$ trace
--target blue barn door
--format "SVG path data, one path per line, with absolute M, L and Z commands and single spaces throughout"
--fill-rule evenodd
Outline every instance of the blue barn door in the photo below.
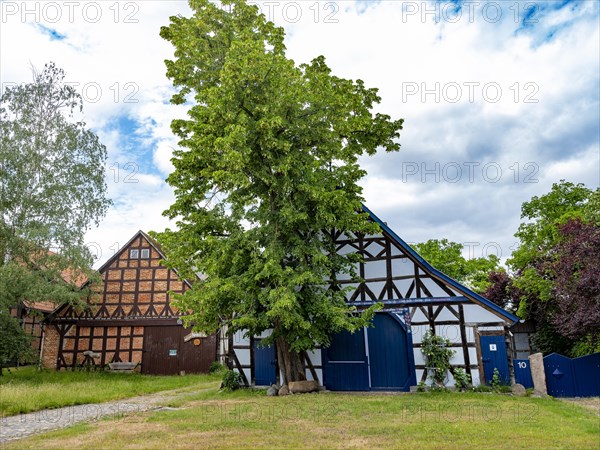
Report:
M 259 346 L 261 339 L 255 339 L 253 344 L 254 362 L 254 384 L 257 386 L 269 386 L 276 383 L 277 374 L 276 373 L 276 355 L 274 346 Z
M 503 335 L 493 335 L 489 336 L 483 335 L 480 338 L 481 351 L 484 374 L 486 384 L 490 384 L 492 380 L 494 369 L 497 368 L 498 370 L 501 382 L 505 384 L 510 384 L 510 377 L 506 347 L 505 338 Z
M 371 388 L 375 390 L 410 390 L 411 370 L 408 353 L 407 336 L 400 322 L 391 315 L 386 313 L 379 313 L 374 315 L 373 327 L 368 328 L 368 340 L 371 382 Z
M 327 348 L 322 350 L 324 369 L 324 384 L 329 390 L 346 391 L 360 391 L 369 390 L 368 360 L 365 352 L 364 330 L 361 329 L 353 334 L 345 331 L 333 336 L 331 345 Z

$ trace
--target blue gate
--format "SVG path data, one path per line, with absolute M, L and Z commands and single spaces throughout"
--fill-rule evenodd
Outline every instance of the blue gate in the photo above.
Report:
M 529 360 L 525 359 L 513 359 L 515 378 L 515 382 L 521 384 L 526 388 L 533 388 L 533 382 L 530 368 L 530 364 Z
M 583 397 L 600 396 L 600 353 L 593 354 L 573 359 L 554 353 L 544 357 L 544 365 L 546 380 L 547 390 L 549 394 L 555 397 Z
M 255 339 L 253 344 L 254 360 L 254 384 L 257 386 L 269 386 L 276 383 L 277 374 L 276 373 L 276 361 L 275 346 L 260 346 L 260 339 Z
M 411 376 L 407 336 L 401 323 L 390 314 L 375 314 L 373 321 L 373 327 L 367 330 L 370 363 L 371 389 L 388 390 L 409 390 L 411 382 Z
M 373 322 L 373 327 L 360 330 L 352 334 L 346 331 L 335 335 L 330 346 L 322 350 L 324 375 L 324 385 L 330 390 L 350 391 L 379 390 L 409 390 L 410 386 L 416 384 L 414 364 L 412 357 L 412 343 L 403 323 L 390 313 L 376 313 Z M 368 343 L 368 348 L 365 344 L 365 332 Z
M 501 383 L 506 384 L 510 384 L 510 377 L 505 339 L 504 335 L 480 335 L 480 341 L 485 383 L 490 384 L 492 380 L 494 369 L 498 369 Z
M 322 350 L 324 369 L 324 384 L 329 390 L 350 391 L 360 391 L 369 390 L 368 360 L 365 349 L 364 330 L 361 329 L 352 334 L 346 330 L 334 336 L 331 345 L 327 348 Z

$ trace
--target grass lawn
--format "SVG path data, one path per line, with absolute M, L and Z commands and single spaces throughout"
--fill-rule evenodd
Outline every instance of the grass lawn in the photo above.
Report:
M 218 377 L 206 375 L 166 376 L 146 376 L 135 373 L 131 374 L 116 374 L 100 372 L 62 371 L 58 372 L 54 370 L 37 371 L 35 367 L 24 367 L 17 369 L 11 369 L 10 373 L 5 370 L 4 376 L 0 378 L 0 417 L 46 409 L 80 404 L 95 403 L 120 399 L 160 391 L 194 386 L 217 381 Z
M 549 398 L 541 399 L 482 393 L 432 393 L 389 395 L 356 395 L 325 393 L 275 397 L 267 397 L 264 392 L 243 390 L 230 393 L 218 393 L 214 382 L 207 381 L 198 385 L 215 387 L 207 391 L 191 393 L 170 404 L 177 409 L 150 412 L 112 418 L 89 424 L 84 424 L 23 440 L 7 443 L 6 448 L 284 448 L 543 448 L 594 449 L 600 446 L 600 418 L 591 411 L 574 404 Z

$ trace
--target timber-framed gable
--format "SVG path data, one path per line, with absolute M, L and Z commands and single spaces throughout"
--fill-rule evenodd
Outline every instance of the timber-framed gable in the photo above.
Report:
M 373 389 L 406 390 L 427 378 L 428 372 L 421 348 L 422 337 L 429 330 L 450 340 L 454 355 L 448 382 L 453 383 L 452 373 L 455 368 L 463 368 L 472 378 L 474 384 L 485 383 L 491 376 L 491 368 L 486 366 L 491 351 L 502 354 L 507 366 L 503 376 L 510 378 L 512 373 L 512 351 L 509 327 L 518 321 L 516 317 L 431 266 L 367 207 L 363 206 L 371 221 L 379 224 L 380 232 L 373 235 L 332 234 L 338 254 L 356 253 L 362 258 L 353 268 L 358 278 L 353 280 L 349 274 L 336 274 L 330 286 L 349 287 L 345 301 L 360 310 L 379 302 L 384 306 L 375 318 L 376 326 L 363 330 L 360 336 L 339 336 L 328 349 L 318 348 L 304 356 L 307 379 L 316 379 L 330 389 L 351 390 L 369 390 Z M 254 344 L 265 336 L 249 337 L 237 332 L 229 341 L 229 353 L 231 364 L 249 385 L 268 379 L 275 383 L 280 376 L 275 356 L 269 366 L 257 367 L 270 359 L 268 349 L 262 349 Z M 386 352 L 381 350 L 381 346 L 395 347 Z
M 58 369 L 90 364 L 103 366 L 115 362 L 140 363 L 142 373 L 171 373 L 207 371 L 210 363 L 216 359 L 216 336 L 198 336 L 188 340 L 192 332 L 183 328 L 179 312 L 172 304 L 172 294 L 181 294 L 191 288 L 190 282 L 180 277 L 176 270 L 166 267 L 162 263 L 166 258 L 157 243 L 143 231 L 139 231 L 111 258 L 99 270 L 101 283 L 92 287 L 86 308 L 78 309 L 69 305 L 64 305 L 53 312 L 47 321 L 46 337 L 47 343 L 42 357 L 44 364 Z

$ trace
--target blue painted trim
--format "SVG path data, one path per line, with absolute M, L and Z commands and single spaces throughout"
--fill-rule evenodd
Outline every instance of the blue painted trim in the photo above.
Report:
M 440 297 L 418 298 L 399 299 L 371 301 L 362 301 L 346 302 L 346 305 L 360 307 L 368 307 L 380 303 L 386 306 L 415 306 L 424 305 L 447 304 L 459 304 L 472 303 L 466 296 L 456 296 L 454 297 Z
M 512 314 L 476 293 L 465 286 L 452 279 L 432 266 L 426 261 L 403 240 L 368 208 L 363 203 L 362 207 L 363 211 L 370 215 L 371 219 L 375 221 L 381 228 L 385 232 L 415 260 L 423 267 L 425 271 L 441 279 L 453 287 L 457 289 L 473 300 L 474 302 L 482 304 L 507 320 L 513 323 L 517 323 L 520 319 L 516 316 Z

